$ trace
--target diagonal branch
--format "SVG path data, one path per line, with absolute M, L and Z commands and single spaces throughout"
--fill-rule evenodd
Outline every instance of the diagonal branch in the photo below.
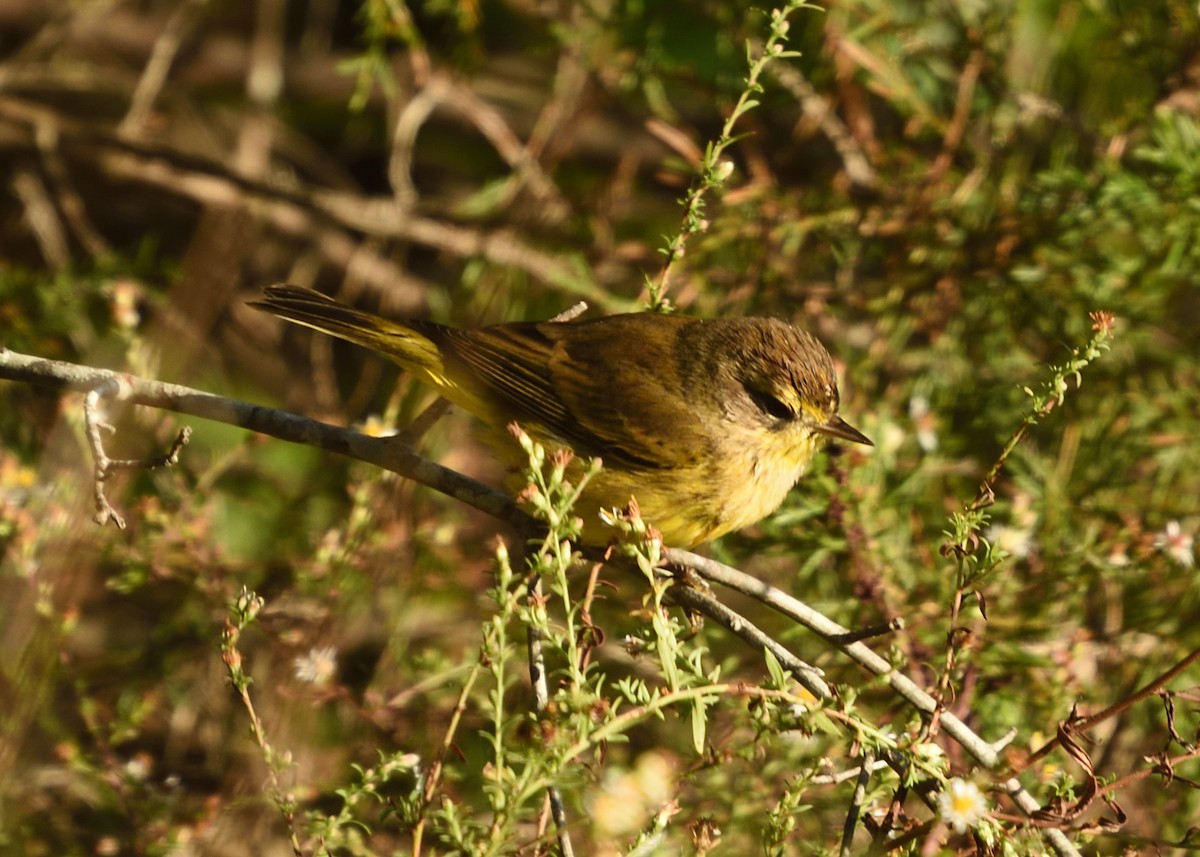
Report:
M 122 385 L 124 401 L 155 407 L 240 427 L 295 443 L 308 445 L 379 466 L 452 497 L 506 523 L 524 533 L 533 521 L 505 494 L 429 460 L 392 438 L 374 438 L 347 428 L 330 425 L 281 410 L 232 399 L 178 385 L 144 379 L 132 375 L 30 356 L 0 348 L 0 378 L 26 382 L 61 390 L 89 391 L 109 382 Z
M 739 570 L 707 558 L 677 549 L 668 549 L 663 552 L 670 562 L 693 570 L 706 580 L 723 585 L 748 595 L 793 619 L 823 637 L 868 671 L 884 679 L 892 690 L 923 714 L 932 715 L 938 708 L 937 701 L 908 678 L 896 671 L 892 664 L 861 642 L 848 642 L 850 631 L 793 596 Z M 998 768 L 1003 761 L 996 744 L 989 744 L 953 714 L 942 710 L 940 714 L 941 728 L 983 766 L 990 769 Z M 1011 777 L 1001 785 L 1011 799 L 1028 815 L 1041 809 L 1038 803 L 1015 777 Z M 1055 852 L 1060 855 L 1077 855 L 1078 851 L 1061 830 L 1047 829 L 1043 833 Z

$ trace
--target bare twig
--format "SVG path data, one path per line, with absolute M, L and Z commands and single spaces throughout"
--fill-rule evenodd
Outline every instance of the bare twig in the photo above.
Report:
M 104 382 L 117 382 L 128 386 L 124 401 L 164 409 L 238 426 L 295 443 L 305 444 L 373 464 L 438 490 L 523 531 L 531 526 L 531 520 L 509 496 L 424 458 L 391 438 L 377 438 L 275 409 L 223 397 L 182 386 L 147 380 L 119 373 L 24 355 L 0 348 L 0 377 L 62 389 L 89 390 Z
M 527 634 L 530 678 L 534 694 L 534 710 L 539 715 L 544 714 L 549 703 L 549 692 L 546 675 L 543 640 L 541 633 L 534 623 L 527 625 Z M 561 790 L 553 782 L 547 786 L 547 796 L 555 825 L 561 857 L 573 857 L 574 851 L 568 828 L 568 820 Z M 539 575 L 534 579 L 528 597 L 532 610 L 536 601 L 544 600 L 542 579 Z
M 970 113 L 974 92 L 985 62 L 985 53 L 977 48 L 971 54 L 965 67 L 960 75 L 954 112 L 950 121 L 943 134 L 943 148 L 927 174 L 931 182 L 939 182 L 949 168 L 965 133 Z
M 524 186 L 540 204 L 542 216 L 552 221 L 561 221 L 570 211 L 569 203 L 511 128 L 500 112 L 466 86 L 444 75 L 434 74 L 427 83 L 405 106 L 398 116 L 393 136 L 392 154 L 389 163 L 389 177 L 396 200 L 402 209 L 409 209 L 417 201 L 417 192 L 411 178 L 411 168 L 416 139 L 420 129 L 438 107 L 449 107 L 475 127 L 513 170 L 514 174 L 498 197 L 498 204 L 506 203 Z
M 812 776 L 810 780 L 814 785 L 838 785 L 862 777 L 865 768 L 870 774 L 889 767 L 888 761 L 873 759 L 869 766 L 864 764 L 833 774 L 820 774 Z
M 81 32 L 92 30 L 94 22 L 101 20 L 109 21 L 119 3 L 115 0 L 98 0 L 98 2 L 83 4 L 66 4 L 55 7 L 51 17 L 40 28 L 35 36 L 30 39 L 13 54 L 5 57 L 5 61 L 0 66 L 0 90 L 5 89 L 28 68 L 44 60 L 63 45 Z M 137 13 L 131 13 L 129 18 L 135 18 Z
M 821 96 L 795 65 L 784 63 L 776 63 L 767 67 L 767 73 L 799 102 L 803 115 L 816 124 L 835 149 L 842 160 L 846 175 L 853 184 L 862 188 L 874 188 L 877 183 L 877 177 L 864 151 L 825 98 Z
M 991 746 L 993 751 L 998 754 L 1008 747 L 1019 734 L 1019 730 L 1013 727 L 998 739 L 993 742 Z
M 851 848 L 854 832 L 861 814 L 867 788 L 875 759 L 873 751 L 864 748 L 859 774 L 843 830 L 843 834 L 840 852 L 841 857 L 848 857 L 852 852 Z
M 388 176 L 396 203 L 402 210 L 409 210 L 417 203 L 418 195 L 411 173 L 416 141 L 420 129 L 444 99 L 449 83 L 445 78 L 436 78 L 423 87 L 410 99 L 406 102 L 398 114 L 392 136 L 392 144 L 388 167 Z
M 398 441 L 406 445 L 412 446 L 416 444 L 434 424 L 452 408 L 453 404 L 447 399 L 439 397 L 429 405 L 400 432 L 395 436 Z
M 580 301 L 554 316 L 550 321 L 559 322 L 568 322 L 577 318 L 583 314 L 588 310 L 589 306 L 586 301 Z
M 58 207 L 66 224 L 72 229 L 75 236 L 87 252 L 98 257 L 107 254 L 111 249 L 109 244 L 92 223 L 83 200 L 76 188 L 66 164 L 56 147 L 52 129 L 47 129 L 48 133 L 40 133 L 38 139 L 41 166 L 54 192 Z
M 1195 649 L 1173 666 L 1153 679 L 1145 685 L 1124 698 L 1100 711 L 1088 716 L 1070 720 L 1070 724 L 1074 732 L 1080 732 L 1123 712 L 1136 703 L 1156 693 L 1168 683 L 1200 659 L 1200 649 Z M 1029 756 L 1015 772 L 1019 773 L 1047 755 L 1060 744 L 1060 735 L 1048 741 Z
M 456 83 L 447 91 L 448 102 L 464 117 L 473 123 L 514 171 L 515 175 L 502 199 L 508 200 L 523 186 L 540 205 L 540 216 L 551 222 L 562 221 L 570 213 L 570 204 L 496 108 L 480 97 L 469 87 Z
M 131 98 L 129 108 L 117 128 L 117 134 L 134 139 L 142 135 L 154 104 L 166 81 L 169 72 L 185 36 L 198 19 L 200 11 L 208 4 L 209 0 L 187 0 L 175 7 L 167 21 L 160 36 L 156 40 Z
M 846 634 L 831 638 L 831 642 L 838 644 L 850 643 L 887 635 L 903 629 L 906 626 L 902 617 L 897 617 L 891 621 L 854 630 Z
M 239 128 L 234 164 L 238 174 L 259 179 L 267 173 L 270 163 L 274 137 L 274 121 L 272 112 L 282 93 L 284 78 L 283 70 L 285 17 L 287 6 L 286 0 L 255 0 L 255 23 L 247 72 L 244 85 L 250 109 Z
M 191 428 L 186 426 L 181 429 L 169 450 L 163 455 L 141 459 L 113 459 L 108 456 L 103 446 L 102 431 L 113 431 L 113 427 L 102 420 L 99 412 L 101 399 L 106 397 L 118 401 L 126 398 L 128 388 L 123 384 L 120 375 L 101 381 L 87 393 L 84 400 L 85 431 L 93 459 L 93 488 L 96 510 L 94 521 L 101 526 L 111 521 L 119 529 L 125 529 L 126 523 L 123 517 L 112 507 L 105 494 L 104 484 L 115 470 L 152 469 L 175 465 L 182 449 L 190 440 Z
M 463 685 L 445 735 L 432 764 L 428 775 L 425 780 L 422 796 L 423 809 L 413 830 L 413 840 L 412 853 L 415 857 L 419 857 L 422 849 L 423 832 L 427 816 L 425 810 L 430 806 L 440 784 L 445 759 L 453 746 L 459 723 L 466 710 L 472 688 L 483 671 L 482 661 L 477 661 L 472 667 Z
M 717 622 L 757 650 L 769 650 L 779 662 L 802 686 L 818 698 L 827 699 L 834 697 L 833 689 L 822 679 L 822 671 L 804 662 L 748 620 L 719 601 L 714 596 L 686 583 L 671 588 L 670 596 L 674 602 L 687 609 L 696 611 Z
M 44 259 L 49 267 L 56 270 L 64 269 L 70 263 L 70 249 L 65 230 L 50 194 L 36 168 L 30 164 L 21 164 L 15 169 L 12 181 L 12 189 L 24 208 L 24 213 Z
M 709 559 L 677 549 L 664 550 L 666 558 L 674 564 L 692 569 L 705 579 L 742 592 L 794 619 L 836 645 L 843 652 L 869 671 L 883 678 L 894 691 L 920 712 L 930 716 L 939 708 L 936 700 L 905 676 L 897 672 L 889 662 L 860 642 L 838 643 L 849 631 L 792 596 L 738 570 Z M 942 730 L 957 742 L 984 767 L 994 769 L 1003 761 L 993 746 L 975 733 L 953 714 L 943 711 L 940 716 Z M 1027 814 L 1039 811 L 1040 805 L 1013 776 L 1001 785 L 1007 794 Z M 1058 855 L 1078 855 L 1078 851 L 1060 830 L 1049 829 L 1043 834 Z
M 561 35 L 562 45 L 555 72 L 551 99 L 543 104 L 535 121 L 526 146 L 530 155 L 540 163 L 544 163 L 545 157 L 553 154 L 549 150 L 551 141 L 561 139 L 559 133 L 580 110 L 581 100 L 590 76 L 590 70 L 584 58 L 587 50 L 603 33 L 604 17 L 613 11 L 612 5 L 594 4 L 574 4 L 569 9 L 570 23 Z

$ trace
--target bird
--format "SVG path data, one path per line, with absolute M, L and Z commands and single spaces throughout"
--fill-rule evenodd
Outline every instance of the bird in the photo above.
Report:
M 602 543 L 612 536 L 600 520 L 601 512 L 624 509 L 634 500 L 642 516 L 669 546 L 688 548 L 751 525 L 774 512 L 801 477 L 826 439 L 872 446 L 870 439 L 839 416 L 839 391 L 831 355 L 812 333 L 779 319 L 743 317 L 707 319 L 653 312 L 619 314 L 583 320 L 503 323 L 476 328 L 455 328 L 424 320 L 392 320 L 343 304 L 315 290 L 287 284 L 269 286 L 249 305 L 383 354 L 481 421 L 485 439 L 515 474 L 528 463 L 507 427 L 514 422 L 542 446 L 571 450 L 577 457 L 601 459 L 602 469 L 589 481 L 574 511 L 584 520 L 583 542 Z

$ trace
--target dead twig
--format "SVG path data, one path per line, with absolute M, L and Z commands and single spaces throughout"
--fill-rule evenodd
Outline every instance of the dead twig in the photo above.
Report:
M 154 105 L 167 80 L 168 75 L 185 37 L 198 20 L 201 12 L 210 0 L 187 0 L 174 8 L 160 35 L 156 40 L 130 100 L 129 108 L 117 128 L 117 134 L 133 139 L 142 136 Z
M 99 526 L 111 522 L 119 529 L 126 529 L 126 522 L 109 502 L 104 490 L 105 483 L 116 470 L 154 469 L 176 465 L 182 448 L 190 441 L 192 429 L 187 426 L 182 427 L 168 451 L 160 456 L 137 459 L 111 459 L 104 450 L 102 434 L 106 431 L 113 432 L 114 428 L 102 419 L 100 412 L 101 402 L 105 397 L 120 402 L 130 390 L 119 375 L 102 380 L 86 393 L 84 401 L 85 432 L 93 460 L 93 488 L 96 510 L 94 520 Z

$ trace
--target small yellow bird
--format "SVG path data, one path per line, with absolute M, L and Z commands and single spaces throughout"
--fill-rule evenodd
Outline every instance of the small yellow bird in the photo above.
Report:
M 759 318 L 706 320 L 654 313 L 621 314 L 585 321 L 509 323 L 474 329 L 456 329 L 425 321 L 393 321 L 352 308 L 310 289 L 277 284 L 250 305 L 384 354 L 480 419 L 488 429 L 486 438 L 508 464 L 522 468 L 525 459 L 505 427 L 514 421 L 543 446 L 569 448 L 581 456 L 601 457 L 604 468 L 588 485 L 576 512 L 585 520 L 584 540 L 600 544 L 610 536 L 597 516 L 601 509 L 623 508 L 636 496 L 643 518 L 659 530 L 668 546 L 689 547 L 752 524 L 775 510 L 801 476 L 826 437 L 870 445 L 871 441 L 837 415 L 839 395 L 831 357 L 814 336 L 779 320 Z

